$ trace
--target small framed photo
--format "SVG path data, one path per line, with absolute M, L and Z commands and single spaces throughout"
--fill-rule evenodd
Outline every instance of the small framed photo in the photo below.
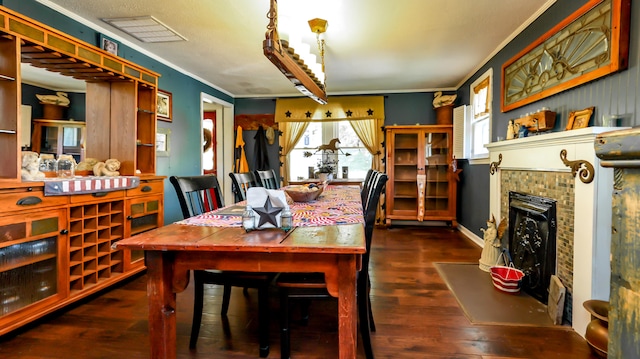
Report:
M 595 107 L 590 107 L 583 110 L 577 111 L 570 111 L 569 116 L 568 124 L 565 130 L 570 130 L 589 127 L 590 120 L 595 109 Z
M 170 153 L 170 138 L 171 130 L 166 128 L 162 128 L 158 127 L 156 135 L 156 153 L 157 157 L 168 157 Z
M 114 41 L 103 36 L 102 35 L 100 39 L 100 43 L 101 49 L 102 49 L 116 56 L 118 55 L 118 43 Z
M 172 94 L 166 91 L 158 90 L 157 93 L 157 99 L 156 116 L 158 120 L 169 122 L 172 122 Z

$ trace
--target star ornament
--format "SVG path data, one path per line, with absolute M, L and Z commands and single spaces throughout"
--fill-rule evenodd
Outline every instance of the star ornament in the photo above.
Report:
M 277 220 L 277 215 L 282 211 L 282 207 L 274 207 L 269 196 L 268 195 L 263 207 L 255 207 L 254 210 L 259 216 L 259 222 L 257 226 L 259 228 L 263 226 L 264 224 L 268 223 L 272 224 L 276 229 L 278 227 Z

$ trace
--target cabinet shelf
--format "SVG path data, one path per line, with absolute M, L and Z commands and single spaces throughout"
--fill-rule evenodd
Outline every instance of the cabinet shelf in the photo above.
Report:
M 0 74 L 0 80 L 7 81 L 15 81 L 16 79 L 15 77 L 2 74 Z
M 6 265 L 0 265 L 0 273 L 7 272 L 14 269 L 30 265 L 36 263 L 48 260 L 57 256 L 54 254 L 43 254 L 41 255 L 37 255 L 24 258 L 14 263 L 4 264 Z
M 149 110 L 138 108 L 138 111 L 139 113 L 150 114 L 152 115 L 155 114 L 155 111 Z
M 6 130 L 0 129 L 0 134 L 15 134 L 18 133 L 14 130 Z

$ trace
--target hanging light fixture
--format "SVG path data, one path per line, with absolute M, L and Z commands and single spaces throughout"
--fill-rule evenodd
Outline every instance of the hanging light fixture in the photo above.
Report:
M 326 31 L 327 25 L 327 21 L 322 19 L 315 19 L 309 20 L 309 25 L 312 31 L 316 34 L 316 38 L 320 57 L 320 63 L 316 63 L 316 57 L 310 53 L 308 45 L 302 43 L 294 44 L 286 40 L 280 38 L 277 29 L 277 0 L 270 0 L 270 9 L 267 15 L 269 22 L 267 26 L 266 38 L 263 44 L 263 50 L 266 57 L 293 83 L 295 88 L 305 95 L 322 104 L 327 104 L 326 85 L 326 80 L 324 60 L 324 39 L 320 39 L 320 35 Z

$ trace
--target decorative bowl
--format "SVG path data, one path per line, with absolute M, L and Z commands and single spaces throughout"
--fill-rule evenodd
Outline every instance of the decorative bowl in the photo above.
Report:
M 321 186 L 314 187 L 310 187 L 303 185 L 298 186 L 291 186 L 284 189 L 287 194 L 292 198 L 294 202 L 307 202 L 312 201 L 317 199 L 323 191 L 323 187 Z

